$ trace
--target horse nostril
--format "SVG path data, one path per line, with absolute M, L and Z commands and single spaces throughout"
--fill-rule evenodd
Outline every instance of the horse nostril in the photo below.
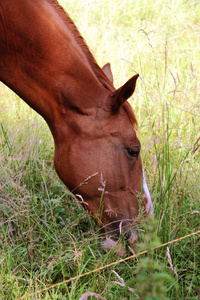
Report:
M 129 241 L 129 239 L 131 239 L 133 235 L 133 229 L 131 223 L 130 225 L 130 221 L 120 220 L 122 221 L 118 221 L 112 224 L 109 224 L 107 228 L 107 229 L 109 228 L 110 229 L 106 231 L 109 236 L 112 240 L 117 242 L 120 238 L 124 238 L 122 239 Z
M 128 240 L 129 240 L 130 237 L 131 239 L 131 233 L 132 235 L 131 230 L 128 230 L 125 234 L 125 239 Z

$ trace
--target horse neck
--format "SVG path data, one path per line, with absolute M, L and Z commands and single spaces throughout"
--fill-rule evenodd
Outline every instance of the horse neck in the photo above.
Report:
M 37 0 L 10 0 L 1 2 L 0 7 L 0 80 L 6 84 L 45 119 L 51 129 L 64 120 L 65 110 L 67 114 L 72 109 L 77 109 L 84 113 L 98 106 L 100 100 L 105 92 L 105 87 L 101 84 L 96 75 L 93 68 L 84 52 L 68 26 L 50 0 L 39 1 Z

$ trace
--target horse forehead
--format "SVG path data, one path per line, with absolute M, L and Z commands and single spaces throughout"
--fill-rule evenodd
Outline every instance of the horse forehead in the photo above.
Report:
M 134 124 L 132 124 L 132 123 L 126 112 L 123 108 L 123 107 L 117 112 L 115 112 L 110 114 L 106 116 L 106 119 L 108 123 L 111 127 L 116 128 L 120 128 L 121 130 L 125 129 L 129 129 L 130 131 L 134 131 Z
M 112 123 L 111 121 L 110 128 L 110 132 L 112 136 L 115 136 L 120 135 L 124 137 L 122 138 L 128 139 L 132 139 L 137 137 L 136 129 L 135 129 L 134 125 L 130 122 L 128 118 L 126 118 L 123 116 L 121 116 Z

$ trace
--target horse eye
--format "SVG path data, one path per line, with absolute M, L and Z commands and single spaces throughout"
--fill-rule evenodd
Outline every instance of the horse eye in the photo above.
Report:
M 126 151 L 128 156 L 133 158 L 133 157 L 137 158 L 139 156 L 140 150 L 141 149 L 136 148 L 138 149 L 132 148 L 126 148 Z

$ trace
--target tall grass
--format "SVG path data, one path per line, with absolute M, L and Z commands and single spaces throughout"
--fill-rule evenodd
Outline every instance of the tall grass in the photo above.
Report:
M 136 72 L 140 74 L 135 94 L 131 101 L 136 113 L 140 127 L 138 132 L 142 147 L 142 155 L 148 183 L 154 204 L 155 217 L 157 220 L 156 233 L 163 243 L 188 234 L 200 229 L 200 143 L 198 139 L 200 135 L 200 63 L 200 24 L 200 4 L 197 0 L 185 1 L 152 1 L 140 0 L 108 1 L 84 0 L 68 1 L 60 0 L 80 30 L 100 65 L 111 62 L 116 87 L 118 87 Z M 0 299 L 14 299 L 84 273 L 116 260 L 116 256 L 113 252 L 105 254 L 99 246 L 99 231 L 87 214 L 59 180 L 53 168 L 53 142 L 47 126 L 42 119 L 7 88 L 1 84 L 0 89 L 0 179 Z M 163 284 L 166 288 L 165 297 L 160 294 L 151 299 L 200 299 L 200 254 L 199 234 L 171 245 L 168 250 L 173 266 L 173 271 L 170 265 L 166 247 L 153 251 L 152 260 L 162 266 L 160 271 L 173 277 L 176 284 L 167 281 Z M 113 267 L 72 281 L 72 282 L 30 297 L 30 299 L 79 299 L 84 292 L 95 292 L 109 299 L 137 299 L 134 293 L 115 283 L 116 277 L 110 270 L 115 270 L 130 286 L 141 266 L 141 261 L 132 259 Z M 136 285 L 137 294 L 141 297 L 147 297 L 141 291 Z

